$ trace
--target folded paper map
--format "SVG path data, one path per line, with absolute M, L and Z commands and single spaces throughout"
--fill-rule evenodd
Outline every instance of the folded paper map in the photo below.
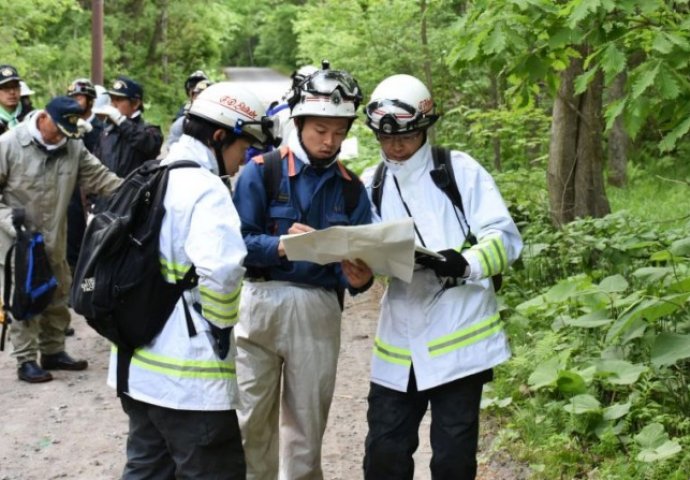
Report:
M 414 265 L 415 242 L 413 222 L 411 218 L 401 220 L 368 225 L 350 226 L 338 226 L 306 233 L 281 236 L 287 257 L 290 261 L 310 261 L 321 265 L 346 260 L 362 259 L 376 274 L 394 276 L 406 282 L 411 282 Z M 437 256 L 434 252 L 424 249 L 427 254 Z

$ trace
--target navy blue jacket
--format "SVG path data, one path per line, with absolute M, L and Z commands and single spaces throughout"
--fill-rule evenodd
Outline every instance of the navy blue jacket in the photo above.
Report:
M 290 153 L 282 162 L 283 174 L 279 198 L 268 199 L 263 178 L 264 164 L 255 158 L 245 166 L 236 184 L 233 199 L 241 220 L 241 230 L 248 252 L 245 262 L 248 277 L 256 276 L 256 271 L 261 270 L 264 278 L 272 280 L 280 280 L 318 286 L 334 290 L 348 286 L 338 262 L 324 266 L 309 262 L 292 262 L 278 256 L 279 235 L 285 234 L 293 223 L 297 222 L 319 229 L 340 225 L 358 225 L 371 223 L 371 207 L 365 190 L 358 178 L 353 179 L 361 185 L 358 204 L 350 215 L 346 214 L 343 186 L 347 172 L 338 161 L 326 169 L 315 169 Z M 290 169 L 290 156 L 293 160 L 294 169 Z
M 112 171 L 123 178 L 146 161 L 157 158 L 163 141 L 163 136 L 159 127 L 145 123 L 140 115 L 126 120 L 121 125 L 116 126 L 108 122 L 102 132 L 94 154 Z

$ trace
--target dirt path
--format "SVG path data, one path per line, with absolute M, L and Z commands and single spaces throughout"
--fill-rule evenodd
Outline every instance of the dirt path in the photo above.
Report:
M 72 322 L 77 334 L 68 340 L 68 351 L 77 357 L 88 358 L 91 367 L 83 372 L 56 372 L 54 382 L 32 385 L 17 381 L 14 361 L 7 350 L 0 355 L 0 480 L 42 480 L 61 479 L 94 480 L 119 478 L 124 461 L 124 448 L 127 432 L 127 421 L 114 392 L 105 385 L 109 344 L 89 328 L 79 316 Z M 323 455 L 324 475 L 327 480 L 352 480 L 361 478 L 361 464 L 366 426 L 366 403 L 371 345 L 375 330 L 381 287 L 377 285 L 369 292 L 349 301 L 343 321 L 341 353 L 335 395 L 325 439 Z M 486 480 L 517 479 L 528 478 L 515 465 L 487 452 L 481 452 L 479 478 Z M 417 468 L 415 480 L 429 479 L 428 466 L 431 453 L 428 438 L 429 420 L 426 416 L 420 437 L 420 447 L 415 457 Z M 487 450 L 491 435 L 483 432 L 481 449 Z

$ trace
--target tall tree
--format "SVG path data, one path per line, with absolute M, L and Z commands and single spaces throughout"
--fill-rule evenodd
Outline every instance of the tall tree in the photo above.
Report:
M 690 105 L 678 99 L 690 99 L 690 86 L 687 81 L 690 20 L 687 15 L 687 5 L 661 0 L 570 0 L 556 3 L 545 0 L 511 0 L 499 3 L 486 0 L 473 1 L 459 23 L 456 45 L 448 58 L 451 65 L 466 72 L 492 61 L 501 63 L 512 83 L 511 92 L 515 98 L 531 101 L 536 93 L 547 92 L 553 103 L 548 175 L 552 218 L 558 226 L 580 216 L 600 216 L 608 212 L 603 181 L 603 148 L 601 142 L 604 126 L 609 129 L 621 114 L 626 132 L 634 137 L 644 126 L 653 110 L 658 120 L 656 127 L 662 134 L 658 148 L 665 150 L 674 148 L 676 141 L 690 129 Z M 630 70 L 624 94 L 606 104 L 603 114 L 602 86 L 610 86 L 627 67 L 631 55 L 644 59 Z M 650 102 L 650 96 L 655 96 L 656 103 Z

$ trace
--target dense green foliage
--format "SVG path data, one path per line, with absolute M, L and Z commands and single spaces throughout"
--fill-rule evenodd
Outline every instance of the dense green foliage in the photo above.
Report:
M 484 400 L 485 407 L 501 425 L 493 447 L 509 450 L 513 457 L 531 466 L 535 478 L 686 478 L 690 465 L 690 244 L 690 171 L 685 160 L 690 152 L 690 8 L 688 0 L 505 0 L 289 0 L 184 2 L 180 0 L 107 0 L 106 7 L 105 73 L 108 81 L 121 72 L 141 80 L 146 89 L 147 118 L 165 126 L 184 99 L 182 85 L 187 74 L 201 67 L 218 80 L 225 65 L 272 66 L 286 73 L 303 64 L 329 59 L 334 67 L 352 71 L 367 94 L 387 75 L 409 72 L 430 85 L 442 118 L 435 130 L 436 141 L 468 152 L 494 173 L 525 240 L 525 252 L 508 277 L 501 298 L 503 315 L 512 340 L 514 358 L 500 368 Z M 580 219 L 557 231 L 550 222 L 545 170 L 549 149 L 551 110 L 560 74 L 574 57 L 584 60 L 584 73 L 575 81 L 578 92 L 585 91 L 600 71 L 607 89 L 622 72 L 628 75 L 621 98 L 606 95 L 603 111 L 608 129 L 619 115 L 633 140 L 626 189 L 607 188 L 614 213 L 602 219 Z M 37 105 L 64 90 L 71 79 L 87 75 L 90 62 L 90 0 L 0 0 L 7 35 L 0 47 L 0 63 L 15 64 L 37 94 Z M 377 145 L 362 121 L 353 126 L 361 154 L 350 165 L 359 172 L 379 161 Z
M 690 424 L 686 416 L 690 403 L 690 301 L 690 217 L 686 211 L 674 210 L 675 225 L 640 215 L 634 210 L 621 210 L 602 219 L 584 219 L 573 222 L 560 231 L 554 229 L 536 206 L 541 202 L 532 192 L 517 192 L 509 186 L 526 180 L 511 172 L 499 176 L 504 193 L 516 196 L 517 204 L 533 206 L 515 213 L 528 243 L 521 261 L 516 265 L 501 297 L 514 351 L 514 359 L 500 367 L 496 379 L 483 404 L 506 422 L 496 445 L 508 449 L 532 466 L 535 478 L 581 478 L 596 470 L 598 478 L 685 478 L 690 459 Z M 626 196 L 636 204 L 650 201 L 647 176 L 636 177 L 642 188 Z M 655 192 L 660 202 L 680 194 L 687 199 L 688 186 L 679 185 Z

